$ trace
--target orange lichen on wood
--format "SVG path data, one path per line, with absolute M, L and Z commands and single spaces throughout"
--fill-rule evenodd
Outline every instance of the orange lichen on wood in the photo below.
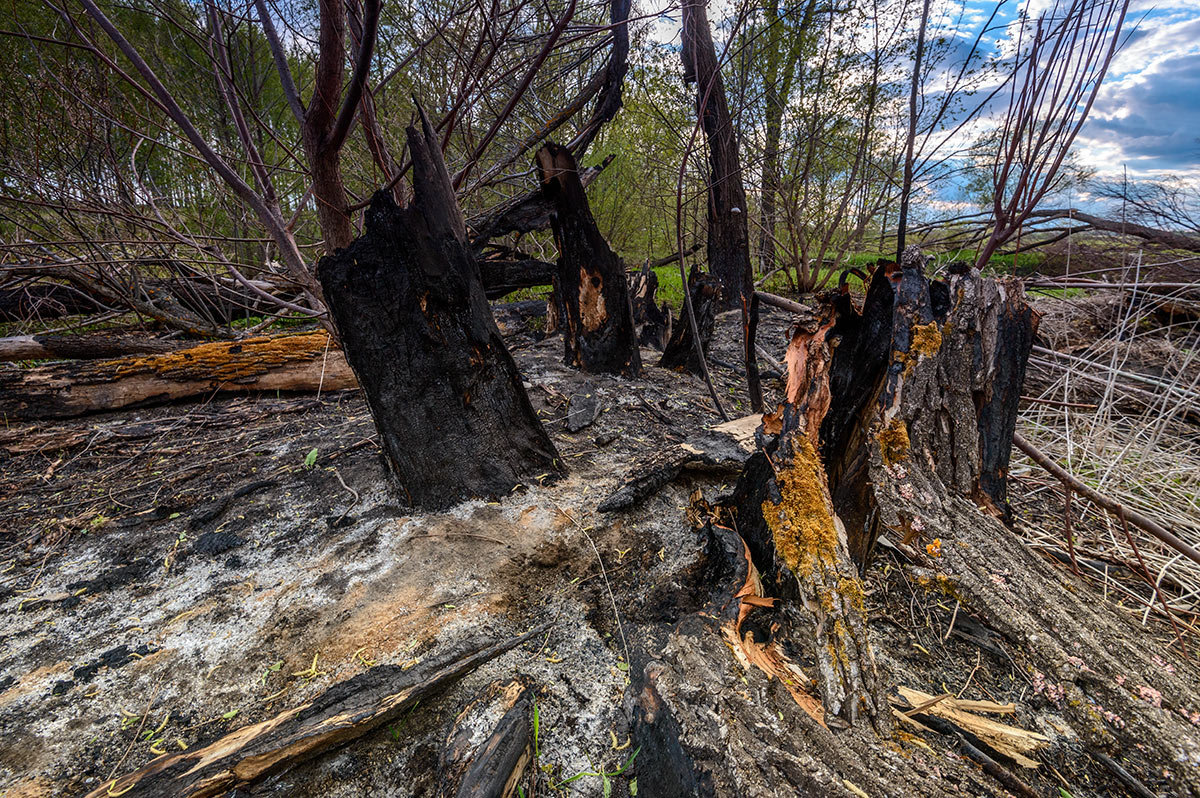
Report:
M 103 362 L 97 365 L 97 371 L 113 379 L 142 374 L 152 374 L 164 379 L 185 381 L 206 380 L 235 382 L 253 379 L 283 365 L 304 361 L 311 361 L 322 357 L 331 346 L 327 332 L 320 331 L 300 335 L 276 337 L 261 336 L 236 342 L 215 342 L 165 354 L 121 359 Z
M 776 549 L 791 570 L 802 577 L 811 575 L 816 567 L 822 570 L 834 568 L 837 560 L 838 533 L 828 492 L 825 473 L 813 444 L 807 437 L 792 437 L 793 455 L 792 463 L 780 469 L 776 477 L 782 499 L 778 504 L 767 500 L 762 507 L 764 518 L 773 536 Z
M 928 357 L 937 353 L 942 345 L 943 337 L 936 321 L 923 325 L 915 325 L 912 329 L 912 341 L 910 350 L 912 357 L 924 356 Z
M 904 459 L 908 456 L 910 448 L 910 441 L 907 426 L 904 420 L 899 418 L 893 418 L 877 435 L 884 464 L 890 466 Z

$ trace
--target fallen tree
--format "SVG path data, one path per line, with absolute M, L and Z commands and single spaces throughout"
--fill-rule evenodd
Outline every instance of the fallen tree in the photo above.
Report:
M 73 335 L 55 334 L 36 334 L 0 338 L 0 361 L 91 359 L 113 358 L 134 354 L 152 354 L 169 352 L 188 347 L 188 343 L 160 338 L 153 335 L 104 332 L 102 333 Z
M 31 369 L 0 369 L 0 415 L 16 419 L 62 418 L 89 413 L 228 392 L 340 390 L 355 387 L 357 383 L 340 350 L 333 346 L 324 331 L 292 336 L 252 338 L 236 342 L 216 342 L 168 353 L 106 360 L 74 361 Z

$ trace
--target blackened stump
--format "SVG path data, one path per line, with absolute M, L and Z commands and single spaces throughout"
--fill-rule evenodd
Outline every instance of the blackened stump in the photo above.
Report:
M 700 339 L 701 350 L 707 355 L 723 293 L 720 283 L 714 276 L 700 272 L 693 267 L 688 280 L 690 293 Z M 704 370 L 696 351 L 691 326 L 684 317 L 672 327 L 670 336 L 658 365 L 667 368 L 683 368 L 694 374 L 702 375 Z
M 548 142 L 536 155 L 544 196 L 554 203 L 552 225 L 559 252 L 555 297 L 565 346 L 565 362 L 589 372 L 622 374 L 634 377 L 641 372 L 641 360 L 634 327 L 628 286 L 622 261 L 610 248 L 597 227 L 588 205 L 575 160 L 568 149 Z
M 398 208 L 386 192 L 377 193 L 366 215 L 366 233 L 336 254 L 322 259 L 318 273 L 347 358 L 365 393 L 391 470 L 414 505 L 430 509 L 445 508 L 467 498 L 505 495 L 517 484 L 564 470 L 556 451 L 537 418 L 487 305 L 477 262 L 466 240 L 465 229 L 433 131 L 423 117 L 420 129 L 409 127 L 406 133 L 413 160 L 414 199 L 409 208 Z

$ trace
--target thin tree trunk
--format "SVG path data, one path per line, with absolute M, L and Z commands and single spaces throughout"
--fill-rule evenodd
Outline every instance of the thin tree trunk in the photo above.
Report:
M 736 139 L 706 11 L 706 0 L 685 0 L 683 8 L 684 46 L 682 52 L 686 81 L 697 84 L 697 114 L 708 141 L 709 171 L 707 178 L 708 213 L 707 236 L 709 271 L 717 277 L 724 289 L 722 303 L 725 308 L 745 307 L 753 291 L 749 252 L 746 199 Z
M 924 0 L 922 8 L 910 87 L 909 106 L 909 122 L 906 137 L 906 150 L 903 179 L 900 198 L 901 202 L 897 224 L 897 262 L 899 262 L 906 246 L 906 232 L 914 168 L 914 152 L 918 119 L 918 99 L 927 23 L 930 11 L 931 0 Z

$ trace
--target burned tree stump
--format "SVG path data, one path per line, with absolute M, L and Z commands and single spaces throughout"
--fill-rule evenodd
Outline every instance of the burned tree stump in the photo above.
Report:
M 992 514 L 1008 520 L 1007 473 L 1019 397 L 1034 331 L 1034 318 L 1017 282 L 982 279 L 978 272 L 962 267 L 952 270 L 949 283 L 931 282 L 924 276 L 924 260 L 917 248 L 909 247 L 898 266 L 889 263 L 875 270 L 861 311 L 856 310 L 845 292 L 835 300 L 838 319 L 830 335 L 836 347 L 831 368 L 832 402 L 822 426 L 822 445 L 836 509 L 846 522 L 854 558 L 865 568 L 881 532 L 890 527 L 905 542 L 920 536 L 927 522 L 912 506 L 901 511 L 888 496 L 904 496 L 904 505 L 911 505 L 910 497 L 955 494 L 969 498 Z M 910 452 L 928 449 L 929 457 L 910 458 Z
M 552 225 L 559 253 L 555 295 L 565 347 L 565 362 L 589 372 L 613 373 L 636 377 L 642 366 L 634 328 L 629 292 L 622 261 L 608 246 L 592 217 L 575 160 L 568 149 L 548 142 L 537 152 L 536 161 L 540 172 L 543 195 L 554 203 Z
M 672 333 L 673 320 L 670 307 L 664 302 L 660 306 L 657 302 L 658 279 L 648 259 L 639 271 L 630 276 L 630 290 L 633 312 L 633 319 L 639 344 L 663 351 Z
M 849 551 L 846 529 L 833 506 L 825 469 L 818 452 L 820 427 L 831 401 L 829 374 L 831 355 L 828 335 L 833 326 L 832 309 L 821 318 L 805 319 L 794 327 L 786 358 L 789 370 L 785 402 L 774 415 L 763 417 L 764 452 L 749 462 L 737 489 L 738 527 L 772 590 L 794 610 L 805 609 L 812 629 L 802 636 L 809 640 L 809 655 L 814 659 L 827 724 L 854 725 L 861 717 L 870 720 L 880 731 L 889 728 L 888 710 L 879 689 L 877 671 L 868 639 L 863 588 Z
M 397 208 L 387 192 L 377 193 L 366 215 L 366 233 L 345 249 L 320 261 L 319 276 L 347 358 L 365 392 L 390 468 L 414 504 L 431 509 L 444 508 L 466 498 L 504 495 L 522 481 L 563 471 L 556 450 L 538 420 L 487 304 L 478 265 L 466 239 L 465 228 L 433 130 L 422 116 L 420 129 L 408 127 L 407 134 L 414 167 L 414 200 L 409 208 Z
M 949 285 L 931 282 L 924 276 L 924 259 L 915 247 L 905 252 L 901 265 L 888 264 L 875 271 L 861 312 L 844 287 L 794 327 L 786 358 L 789 372 L 785 405 L 764 420 L 764 455 L 749 462 L 738 489 L 739 527 L 768 582 L 784 597 L 791 597 L 813 616 L 812 648 L 826 714 L 852 723 L 862 714 L 885 726 L 887 709 L 879 698 L 857 569 L 866 567 L 879 537 L 885 530 L 904 545 L 950 522 L 934 509 L 955 497 L 970 498 L 993 515 L 1004 515 L 1006 472 L 1021 380 L 1033 333 L 1032 316 L 1017 284 L 985 280 L 975 271 L 954 273 Z
M 707 354 L 723 294 L 720 282 L 713 276 L 693 269 L 689 275 L 688 288 L 691 297 L 701 344 L 701 352 Z M 658 365 L 667 368 L 682 368 L 696 375 L 703 374 L 703 366 L 697 354 L 691 327 L 686 320 L 682 319 L 674 325 Z

